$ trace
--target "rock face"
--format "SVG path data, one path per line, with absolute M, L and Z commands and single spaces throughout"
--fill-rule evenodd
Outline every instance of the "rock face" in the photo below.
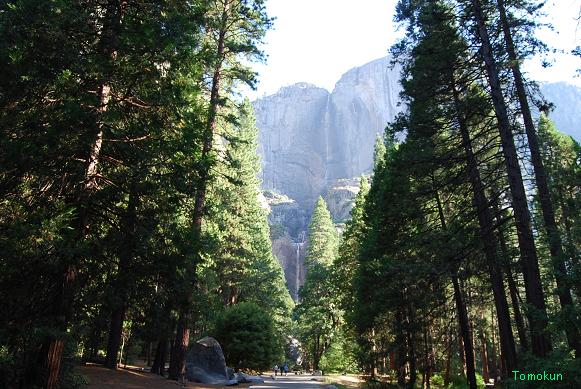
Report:
M 348 219 L 358 185 L 353 178 L 371 170 L 374 144 L 377 135 L 382 133 L 385 126 L 398 112 L 399 70 L 390 68 L 389 59 L 383 58 L 351 70 L 343 75 L 331 93 L 324 89 L 305 83 L 301 83 L 280 89 L 276 94 L 258 100 L 253 103 L 260 133 L 259 148 L 263 163 L 262 180 L 266 200 L 271 210 L 269 218 L 274 252 L 283 267 L 291 295 L 296 299 L 305 275 L 304 262 L 306 247 L 306 234 L 313 207 L 319 195 L 325 197 L 335 222 L 340 223 Z
M 581 88 L 575 86 L 564 82 L 557 83 L 551 83 L 541 84 L 540 89 L 546 99 L 555 105 L 555 109 L 550 113 L 550 117 L 556 124 L 558 130 L 571 136 L 581 143 Z
M 399 81 L 400 68 L 391 69 L 388 58 L 383 58 L 353 69 L 344 74 L 336 84 L 330 98 L 330 102 L 327 116 L 328 138 L 327 179 L 331 180 L 356 177 L 371 170 L 372 164 L 374 143 L 377 135 L 382 133 L 388 122 L 392 120 L 399 111 L 398 105 L 400 89 Z
M 300 83 L 280 89 L 276 94 L 259 99 L 253 103 L 258 125 L 260 130 L 259 147 L 263 165 L 262 180 L 266 201 L 271 210 L 269 218 L 274 252 L 283 267 L 291 295 L 296 299 L 305 276 L 304 259 L 306 252 L 306 234 L 314 204 L 319 196 L 325 197 L 335 222 L 340 224 L 348 218 L 358 187 L 357 177 L 372 170 L 374 142 L 376 138 L 401 109 L 398 105 L 400 88 L 399 81 L 400 68 L 391 68 L 389 58 L 383 58 L 350 70 L 341 77 L 330 94 L 327 90 L 309 84 Z M 542 84 L 541 90 L 557 107 L 551 116 L 561 130 L 574 136 L 578 141 L 581 137 L 581 89 L 568 84 Z
M 206 337 L 193 344 L 186 357 L 186 376 L 189 381 L 197 382 L 205 384 L 210 384 L 225 385 L 229 380 L 229 376 L 223 352 L 219 343 L 214 338 Z
M 350 218 L 350 212 L 354 205 L 355 198 L 359 190 L 359 181 L 356 179 L 339 179 L 334 182 L 327 191 L 324 196 L 329 210 L 335 223 L 339 224 L 344 222 Z
M 325 118 L 330 94 L 324 89 L 302 83 L 281 89 L 277 94 L 255 102 L 254 107 L 260 132 L 259 151 L 263 160 L 262 178 L 263 188 L 281 191 L 302 206 L 312 205 L 317 196 L 324 188 L 325 182 L 327 151 Z
M 318 196 L 328 189 L 335 180 L 355 177 L 371 169 L 374 143 L 377 135 L 382 133 L 388 121 L 392 120 L 398 111 L 397 105 L 400 88 L 398 83 L 399 69 L 391 69 L 388 58 L 383 58 L 351 70 L 344 74 L 337 83 L 332 93 L 310 84 L 301 83 L 280 89 L 276 94 L 258 100 L 253 103 L 260 133 L 259 148 L 263 163 L 262 180 L 264 189 L 279 191 L 297 202 L 298 206 L 307 209 L 312 208 Z

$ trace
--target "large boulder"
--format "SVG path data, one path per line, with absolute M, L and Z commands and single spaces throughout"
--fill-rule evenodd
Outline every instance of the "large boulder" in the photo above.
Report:
M 206 337 L 195 343 L 188 352 L 186 359 L 186 378 L 190 381 L 206 384 L 211 384 L 224 385 L 228 383 L 229 379 L 228 373 L 224 356 L 221 346 L 214 338 Z

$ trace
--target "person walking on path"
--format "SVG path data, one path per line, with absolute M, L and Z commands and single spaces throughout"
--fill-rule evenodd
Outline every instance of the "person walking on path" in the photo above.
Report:
M 289 368 L 288 363 L 285 362 L 283 366 L 283 369 L 286 377 L 288 374 Z M 282 376 L 282 373 L 281 374 Z
M 275 364 L 274 369 L 274 374 L 276 378 L 278 371 L 279 373 L 279 365 L 277 364 Z M 282 376 L 282 371 L 281 374 Z

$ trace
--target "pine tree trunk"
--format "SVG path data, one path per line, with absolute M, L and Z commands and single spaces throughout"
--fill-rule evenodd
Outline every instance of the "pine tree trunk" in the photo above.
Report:
M 457 277 L 454 275 L 452 279 L 454 291 L 454 295 L 463 344 L 463 353 L 466 366 L 466 373 L 468 384 L 470 389 L 476 389 L 477 387 L 475 372 L 474 352 L 473 347 L 472 336 L 470 332 L 469 321 L 467 311 L 460 286 Z
M 378 373 L 377 370 L 377 353 L 376 336 L 375 329 L 376 328 L 372 327 L 371 332 L 372 355 L 371 360 L 371 377 L 372 379 L 376 377 Z
M 450 382 L 451 363 L 452 357 L 452 345 L 450 339 L 450 335 L 446 333 L 446 359 L 444 377 L 444 387 L 447 387 Z
M 561 236 L 555 220 L 555 213 L 550 193 L 546 171 L 543 163 L 537 134 L 534 125 L 525 88 L 524 81 L 520 68 L 512 35 L 507 17 L 504 0 L 497 0 L 501 23 L 505 42 L 515 84 L 517 94 L 524 122 L 535 179 L 544 223 L 549 243 L 549 247 L 557 288 L 557 292 L 562 309 L 566 312 L 571 312 L 573 308 L 573 301 L 567 277 L 565 254 L 563 250 Z M 577 357 L 581 356 L 581 345 L 579 341 L 579 335 L 575 325 L 569 325 L 566 330 L 566 334 L 569 347 L 574 350 Z
M 118 354 L 121 343 L 123 326 L 125 311 L 125 307 L 126 306 L 122 305 L 115 308 L 111 314 L 109 335 L 108 340 L 107 348 L 107 352 L 105 364 L 106 367 L 112 369 L 116 369 L 117 367 Z
M 117 369 L 117 356 L 121 342 L 123 326 L 129 296 L 128 285 L 132 283 L 128 278 L 131 273 L 129 270 L 133 257 L 136 244 L 136 236 L 138 195 L 136 193 L 135 187 L 132 183 L 127 208 L 123 223 L 124 238 L 121 246 L 119 249 L 119 261 L 117 274 L 113 286 L 114 301 L 111 315 L 105 366 L 111 369 Z
M 474 16 L 478 26 L 478 34 L 481 41 L 481 54 L 484 60 L 494 108 L 498 123 L 510 190 L 521 256 L 521 260 L 525 282 L 525 288 L 528 302 L 535 312 L 529 312 L 529 320 L 531 326 L 532 352 L 537 356 L 544 356 L 552 349 L 547 332 L 547 326 L 548 322 L 544 297 L 540 275 L 538 260 L 531 226 L 531 222 L 526 195 L 505 101 L 503 96 L 496 63 L 493 56 L 492 47 L 486 26 L 480 0 L 472 0 Z
M 78 234 L 78 240 L 82 240 L 87 236 L 89 224 L 88 211 L 90 194 L 96 187 L 97 168 L 102 145 L 104 124 L 102 116 L 106 111 L 112 92 L 105 76 L 104 81 L 98 86 L 99 96 L 99 105 L 96 110 L 95 130 L 92 144 L 90 146 L 84 174 L 84 182 L 76 202 L 78 213 L 73 225 Z M 59 288 L 59 292 L 53 306 L 53 314 L 55 318 L 55 328 L 62 333 L 66 332 L 71 315 L 76 287 L 78 268 L 78 258 L 64 261 L 64 269 Z M 115 59 L 117 52 L 117 43 L 120 30 L 121 22 L 126 4 L 125 0 L 111 0 L 107 3 L 103 30 L 100 45 L 100 49 L 104 57 L 108 60 Z M 44 347 L 42 353 L 44 376 L 43 388 L 48 389 L 55 389 L 58 384 L 63 348 L 63 339 L 53 336 L 48 342 L 48 346 Z
M 494 300 L 498 318 L 503 356 L 508 371 L 516 370 L 517 364 L 516 350 L 511 326 L 509 309 L 502 277 L 502 268 L 497 253 L 497 243 L 494 234 L 494 227 L 493 218 L 481 179 L 476 158 L 473 151 L 472 144 L 464 115 L 461 109 L 459 94 L 452 76 L 452 85 L 458 122 L 465 154 L 468 171 L 473 194 L 473 201 L 477 211 L 480 233 L 483 242 L 488 271 L 492 285 Z
M 502 362 L 499 363 L 497 341 L 494 317 L 492 314 L 491 319 L 491 323 L 492 345 L 492 363 L 494 371 L 495 377 L 495 378 L 500 375 L 498 373 L 501 369 Z
M 145 358 L 146 366 L 151 367 L 151 363 L 152 363 L 151 359 L 152 353 L 152 346 L 153 348 L 152 342 L 148 342 L 146 346 L 145 354 Z
M 428 338 L 428 328 L 424 328 L 424 361 L 422 383 L 421 387 L 429 389 L 430 388 L 431 370 L 431 361 L 432 355 Z
M 462 374 L 467 377 L 467 367 L 466 363 L 464 347 L 464 343 L 461 331 L 458 338 L 458 347 L 461 365 L 462 367 Z
M 164 374 L 165 366 L 166 362 L 167 344 L 168 342 L 166 337 L 162 337 L 158 342 L 154 359 L 151 370 L 152 373 L 157 374 L 163 376 Z
M 412 303 L 408 301 L 407 309 L 408 313 L 407 322 L 407 332 L 408 352 L 409 370 L 410 378 L 408 386 L 411 389 L 415 388 L 417 377 L 416 370 L 417 372 L 417 359 L 415 347 L 416 343 L 415 338 L 415 332 L 413 327 L 415 322 L 415 312 Z
M 392 372 L 397 370 L 396 362 L 395 357 L 395 352 L 391 351 L 390 353 L 389 351 L 389 358 L 388 356 L 389 362 L 389 370 Z
M 482 376 L 485 384 L 489 382 L 490 376 L 489 372 L 488 359 L 487 345 L 486 340 L 484 328 L 479 331 L 479 337 L 481 348 L 482 373 Z M 482 311 L 481 316 L 481 322 L 484 323 L 484 314 Z
M 226 2 L 222 15 L 222 21 L 217 44 L 217 62 L 213 72 L 209 109 L 203 139 L 203 144 L 201 156 L 202 164 L 199 180 L 199 185 L 196 191 L 192 219 L 194 239 L 199 243 L 201 236 L 202 226 L 210 168 L 210 154 L 212 150 L 213 140 L 217 125 L 217 117 L 220 105 L 220 91 L 225 48 L 225 37 L 228 26 L 229 8 Z M 192 303 L 193 283 L 196 276 L 196 269 L 197 263 L 187 263 L 186 275 L 192 282 L 192 288 L 186 288 L 184 303 L 179 311 L 178 327 L 170 361 L 169 378 L 176 380 L 185 370 L 185 356 L 189 341 L 189 328 L 192 320 L 190 311 Z M 197 257 L 199 257 L 200 244 L 196 244 Z M 201 261 L 196 257 L 196 262 Z
M 318 332 L 315 336 L 314 348 L 313 357 L 313 370 L 319 370 L 320 347 L 320 335 Z
M 189 343 L 190 331 L 184 315 L 178 319 L 178 322 L 176 330 L 176 335 L 172 346 L 168 378 L 174 380 L 179 380 L 185 373 L 185 360 L 187 349 Z
M 402 311 L 402 307 L 398 307 L 396 311 L 395 318 L 396 324 L 396 343 L 398 348 L 397 353 L 397 369 L 398 387 L 405 387 L 406 354 L 406 346 L 405 335 L 403 331 L 403 323 L 404 319 Z
M 463 346 L 463 359 L 465 366 L 465 371 L 470 389 L 477 389 L 475 371 L 475 367 L 473 343 L 470 328 L 468 315 L 464 299 L 457 275 L 454 273 L 452 276 L 452 280 L 454 292 L 454 300 L 455 300 Z M 442 230 L 447 230 L 447 225 L 441 201 L 438 192 L 435 190 L 435 197 Z
M 508 286 L 514 314 L 521 350 L 526 351 L 529 349 L 524 320 L 520 310 L 520 299 L 512 271 L 512 267 L 510 261 L 510 257 L 504 233 L 503 231 L 499 229 L 498 234 L 501 252 L 504 259 Z M 494 201 L 494 210 L 497 215 L 496 221 L 498 222 L 500 217 L 500 212 L 497 201 Z

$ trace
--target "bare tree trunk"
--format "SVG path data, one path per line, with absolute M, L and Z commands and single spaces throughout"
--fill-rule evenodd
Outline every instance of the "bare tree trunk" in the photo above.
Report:
M 531 220 L 521 172 L 505 101 L 503 96 L 496 63 L 492 51 L 492 47 L 486 26 L 480 0 L 472 0 L 473 12 L 478 28 L 477 32 L 481 41 L 481 53 L 484 61 L 489 83 L 493 105 L 496 114 L 512 199 L 512 203 L 516 225 L 528 304 L 533 308 L 529 314 L 529 320 L 531 326 L 532 352 L 537 356 L 545 356 L 552 348 L 547 332 L 548 321 L 537 256 L 531 225 Z
M 573 301 L 567 275 L 565 255 L 563 251 L 561 235 L 556 224 L 554 208 L 550 193 L 546 171 L 542 159 L 538 138 L 532 117 L 524 84 L 524 78 L 521 72 L 512 35 L 507 17 L 504 0 L 497 0 L 501 23 L 505 42 L 515 84 L 517 94 L 525 126 L 538 194 L 539 201 L 547 234 L 552 262 L 560 304 L 564 312 L 570 313 L 573 309 Z M 581 345 L 576 325 L 570 325 L 565 328 L 569 347 L 574 350 L 577 357 L 581 356 Z

